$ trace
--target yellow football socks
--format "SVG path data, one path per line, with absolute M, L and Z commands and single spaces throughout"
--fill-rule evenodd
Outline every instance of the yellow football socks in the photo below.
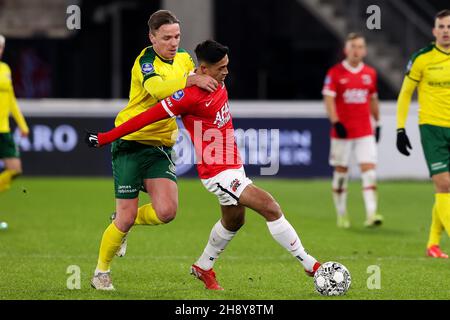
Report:
M 158 218 L 158 217 L 151 203 L 139 207 L 136 219 L 134 225 L 159 225 L 164 223 Z
M 437 213 L 439 215 L 440 219 L 441 222 L 448 235 L 450 236 L 450 193 L 437 193 L 435 198 L 436 202 L 435 201 Z
M 98 261 L 97 268 L 98 271 L 105 272 L 109 270 L 113 258 L 122 243 L 122 239 L 126 236 L 126 233 L 122 232 L 116 227 L 114 223 L 111 223 L 107 228 L 103 234 L 102 240 L 101 242 Z
M 436 203 L 433 207 L 432 216 L 432 221 L 430 229 L 429 238 L 428 242 L 427 247 L 428 248 L 434 245 L 438 245 L 440 244 L 441 234 L 444 228 L 443 226 L 436 208 Z
M 17 176 L 17 171 L 8 169 L 7 169 L 0 173 L 0 193 L 9 189 L 11 185 L 11 180 L 12 182 L 13 178 Z

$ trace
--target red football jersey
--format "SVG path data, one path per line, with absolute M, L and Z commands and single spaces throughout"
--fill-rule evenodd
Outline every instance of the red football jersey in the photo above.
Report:
M 348 139 L 357 138 L 373 134 L 370 109 L 370 100 L 373 95 L 377 93 L 377 78 L 376 71 L 372 68 L 362 63 L 356 68 L 351 67 L 345 60 L 330 68 L 327 74 L 322 92 L 323 95 L 331 96 L 335 97 L 337 117 L 347 130 Z M 333 127 L 331 133 L 331 137 L 338 137 Z
M 225 85 L 221 84 L 212 94 L 195 86 L 179 91 L 173 95 L 161 101 L 162 104 L 170 116 L 180 115 L 185 128 L 189 133 L 194 144 L 197 158 L 197 167 L 200 179 L 206 179 L 215 176 L 224 170 L 231 169 L 240 168 L 242 163 L 235 140 L 234 131 L 228 100 L 228 94 Z
M 229 108 L 227 91 L 225 85 L 221 84 L 212 94 L 195 86 L 178 91 L 171 96 L 162 100 L 157 104 L 146 111 L 134 117 L 108 132 L 98 134 L 99 145 L 104 145 L 141 128 L 149 124 L 163 119 L 180 115 L 183 123 L 190 135 L 195 147 L 199 177 L 204 180 L 215 176 L 224 170 L 240 168 L 242 163 L 235 140 L 233 124 Z

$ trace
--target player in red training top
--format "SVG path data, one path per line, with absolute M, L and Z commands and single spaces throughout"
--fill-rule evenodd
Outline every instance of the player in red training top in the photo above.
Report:
M 361 170 L 363 194 L 366 210 L 366 217 L 365 226 L 369 227 L 381 225 L 383 217 L 377 213 L 376 173 L 377 151 L 376 144 L 380 137 L 379 114 L 379 103 L 377 93 L 377 78 L 375 70 L 362 62 L 367 53 L 366 45 L 364 37 L 355 33 L 350 33 L 347 38 L 345 45 L 345 59 L 328 70 L 322 93 L 329 118 L 332 124 L 331 135 L 330 165 L 334 167 L 332 187 L 333 191 L 333 198 L 337 213 L 337 227 L 350 228 L 350 222 L 346 207 L 348 176 L 348 167 L 353 152 Z M 371 115 L 376 123 L 375 130 L 373 129 Z
M 308 275 L 313 276 L 320 264 L 317 260 L 306 252 L 295 230 L 285 217 L 279 205 L 269 193 L 255 186 L 245 173 L 235 140 L 226 87 L 223 82 L 228 73 L 228 48 L 212 40 L 207 40 L 196 47 L 195 52 L 200 65 L 195 73 L 210 75 L 222 85 L 212 93 L 191 87 L 177 92 L 146 111 L 106 133 L 87 133 L 85 141 L 90 146 L 99 147 L 159 120 L 180 115 L 185 127 L 189 132 L 196 151 L 198 172 L 202 182 L 206 189 L 217 196 L 221 206 L 222 218 L 212 228 L 208 242 L 201 256 L 191 267 L 191 273 L 204 282 L 206 289 L 222 290 L 216 279 L 212 266 L 245 222 L 245 207 L 251 208 L 265 218 L 270 232 L 275 240 L 292 254 L 303 266 Z

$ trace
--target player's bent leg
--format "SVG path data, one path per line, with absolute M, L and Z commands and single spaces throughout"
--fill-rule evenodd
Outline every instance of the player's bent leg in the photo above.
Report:
M 340 228 L 351 228 L 350 220 L 347 211 L 347 205 L 346 207 L 347 199 L 348 177 L 348 168 L 341 166 L 336 166 L 333 175 L 332 185 L 333 193 L 333 199 L 336 210 L 337 216 L 337 226 Z
M 254 210 L 261 215 L 268 221 L 274 221 L 279 219 L 283 214 L 279 205 L 275 200 L 269 193 L 253 184 L 250 184 L 244 189 L 239 198 L 239 204 Z
M 319 268 L 320 264 L 317 260 L 306 252 L 297 233 L 290 223 L 286 219 L 283 214 L 279 205 L 269 193 L 253 185 L 248 185 L 241 194 L 239 199 L 239 203 L 254 210 L 260 214 L 265 218 L 269 230 L 275 240 L 301 262 L 304 268 L 306 273 L 310 276 L 314 275 L 315 271 Z
M 144 184 L 147 191 L 152 200 L 151 206 L 154 210 L 147 210 L 147 212 L 149 219 L 155 221 L 155 224 L 159 224 L 158 222 L 165 224 L 175 219 L 178 206 L 178 188 L 175 181 L 165 178 L 155 178 L 151 179 L 145 179 Z
M 366 210 L 366 219 L 364 225 L 367 227 L 372 227 L 381 225 L 383 221 L 382 215 L 378 214 L 377 209 L 377 180 L 375 168 L 375 164 L 371 163 L 362 163 L 360 165 L 362 182 L 363 196 L 365 206 Z
M 222 205 L 222 219 L 217 222 L 212 229 L 206 246 L 202 254 L 195 264 L 191 265 L 191 274 L 204 282 L 206 289 L 215 290 L 224 290 L 217 281 L 213 267 L 220 254 L 224 251 L 228 244 L 234 237 L 245 221 L 245 207 L 241 205 L 232 205 L 226 206 Z

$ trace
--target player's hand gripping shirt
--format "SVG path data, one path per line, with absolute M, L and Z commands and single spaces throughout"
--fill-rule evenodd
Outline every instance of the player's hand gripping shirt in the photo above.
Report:
M 11 114 L 22 132 L 28 133 L 29 131 L 28 127 L 24 118 L 18 106 L 15 96 L 12 83 L 11 76 L 11 71 L 9 67 L 6 63 L 0 62 L 0 133 L 6 133 L 10 132 L 9 119 L 9 115 Z
M 179 91 L 159 103 L 149 110 L 135 117 L 112 130 L 106 133 L 98 133 L 98 139 L 99 145 L 104 145 L 156 121 L 170 117 L 181 115 L 184 127 L 188 130 L 196 152 L 198 173 L 201 179 L 208 179 L 227 169 L 241 168 L 242 163 L 235 140 L 226 87 L 222 84 L 212 94 L 195 86 Z
M 398 105 L 397 128 L 404 128 L 406 121 L 412 95 L 416 86 L 418 90 L 419 114 L 419 124 L 426 124 L 444 127 L 450 127 L 450 51 L 446 51 L 432 43 L 431 45 L 420 50 L 414 54 L 408 64 L 406 75 L 398 100 Z
M 372 96 L 377 94 L 377 78 L 376 71 L 372 68 L 362 63 L 358 67 L 352 68 L 345 60 L 330 68 L 326 76 L 322 94 L 334 97 L 335 99 L 336 110 L 339 121 L 344 125 L 347 130 L 348 138 L 352 139 L 374 134 L 373 132 L 370 115 L 370 100 Z M 331 136 L 335 138 L 338 137 L 333 127 L 331 131 Z
M 133 65 L 129 98 L 129 104 L 116 116 L 115 125 L 118 126 L 133 117 L 147 110 L 163 99 L 169 96 L 179 90 L 185 88 L 188 76 L 193 71 L 195 66 L 189 54 L 180 48 L 173 60 L 166 60 L 157 55 L 152 47 L 146 47 L 136 59 Z M 138 131 L 124 137 L 125 140 L 134 140 L 146 144 L 172 146 L 177 135 L 177 126 L 174 119 L 168 119 L 146 126 Z

